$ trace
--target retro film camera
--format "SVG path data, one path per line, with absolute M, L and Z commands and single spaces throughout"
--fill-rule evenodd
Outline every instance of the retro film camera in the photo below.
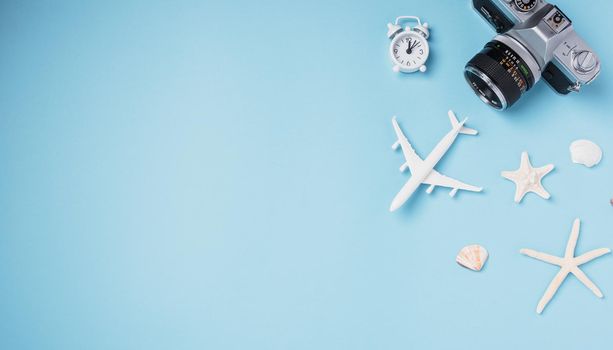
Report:
M 527 91 L 542 78 L 556 91 L 561 94 L 567 94 L 572 91 L 578 92 L 582 86 L 591 83 L 600 72 L 600 62 L 597 55 L 592 50 L 574 31 L 571 20 L 558 8 L 542 0 L 472 0 L 475 10 L 493 26 L 498 34 L 489 43 L 466 64 L 464 74 L 467 82 L 481 100 L 496 109 L 503 110 L 511 106 Z

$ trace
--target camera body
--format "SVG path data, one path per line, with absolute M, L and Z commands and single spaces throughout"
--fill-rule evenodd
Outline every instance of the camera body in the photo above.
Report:
M 468 62 L 465 68 L 465 76 L 468 83 L 482 100 L 496 109 L 502 110 L 509 107 L 537 82 L 542 78 L 556 91 L 561 94 L 579 91 L 582 86 L 591 83 L 600 72 L 600 60 L 587 44 L 575 31 L 571 21 L 559 8 L 542 0 L 472 0 L 473 6 L 478 13 L 491 24 L 498 34 L 485 48 Z

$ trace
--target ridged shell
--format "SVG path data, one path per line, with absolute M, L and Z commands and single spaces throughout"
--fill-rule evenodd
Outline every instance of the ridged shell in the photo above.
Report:
M 484 265 L 488 257 L 488 252 L 484 247 L 475 244 L 467 246 L 461 249 L 456 258 L 456 262 L 460 265 L 474 271 L 480 271 Z
M 570 144 L 571 160 L 575 163 L 584 165 L 587 167 L 592 167 L 596 165 L 601 161 L 602 157 L 602 151 L 600 147 L 592 141 L 586 140 L 576 140 Z

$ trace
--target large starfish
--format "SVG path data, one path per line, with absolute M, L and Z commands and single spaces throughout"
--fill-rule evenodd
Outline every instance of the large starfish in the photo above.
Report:
M 536 251 L 529 249 L 521 249 L 520 253 L 528 256 L 560 267 L 559 271 L 550 283 L 538 304 L 536 311 L 540 314 L 548 303 L 553 297 L 570 272 L 598 297 L 602 299 L 603 295 L 599 288 L 595 285 L 579 267 L 581 265 L 606 254 L 612 251 L 608 248 L 601 248 L 590 251 L 575 258 L 575 249 L 579 234 L 580 226 L 580 219 L 576 218 L 574 222 L 570 236 L 565 251 L 564 257 L 559 257 Z
M 520 168 L 514 171 L 505 171 L 501 172 L 502 176 L 516 183 L 515 203 L 520 203 L 526 193 L 533 192 L 545 199 L 550 198 L 550 194 L 545 190 L 541 182 L 542 178 L 554 169 L 554 164 L 549 164 L 543 167 L 535 168 L 531 165 L 529 158 L 528 153 L 524 151 L 521 156 Z

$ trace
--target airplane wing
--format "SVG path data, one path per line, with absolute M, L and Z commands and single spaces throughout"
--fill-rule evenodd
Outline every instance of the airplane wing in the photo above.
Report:
M 447 187 L 453 190 L 449 193 L 452 197 L 456 194 L 458 190 L 463 190 L 475 192 L 483 191 L 481 187 L 472 186 L 441 174 L 435 170 L 434 169 L 422 183 L 427 184 L 431 186 L 427 189 L 427 193 L 431 193 L 435 186 Z
M 392 122 L 397 138 L 397 141 L 391 146 L 395 150 L 400 144 L 404 156 L 406 161 L 401 165 L 400 170 L 402 172 L 408 167 L 413 174 L 415 168 L 419 166 L 423 161 L 417 154 L 400 128 L 396 120 L 396 117 L 393 117 Z

